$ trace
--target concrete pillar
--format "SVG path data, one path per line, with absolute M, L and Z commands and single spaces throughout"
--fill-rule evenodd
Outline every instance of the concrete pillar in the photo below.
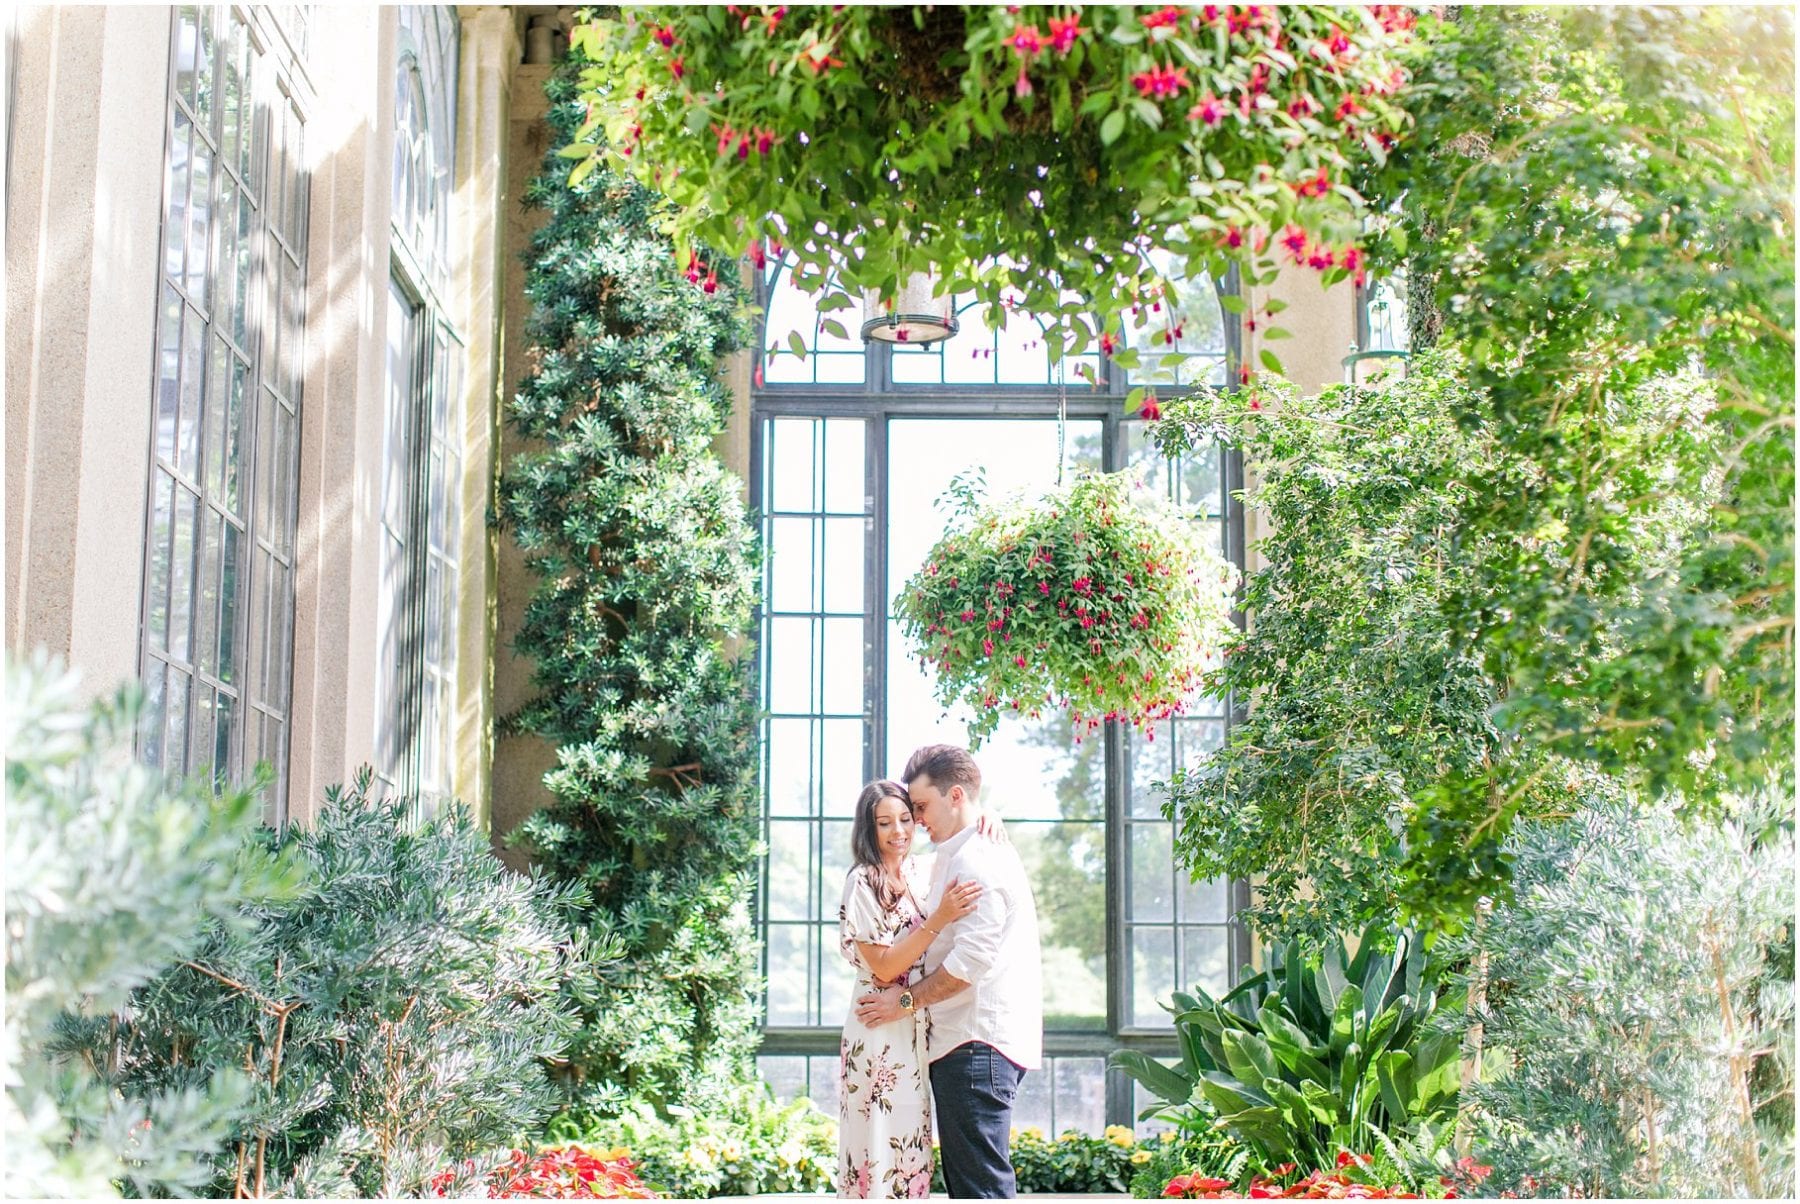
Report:
M 357 766 L 374 761 L 376 724 L 378 552 L 383 416 L 397 9 L 371 6 L 333 9 L 311 26 L 310 60 L 319 101 L 306 130 L 312 177 L 297 552 L 289 807 L 291 818 L 303 823 L 316 813 L 326 786 L 347 779 Z
M 514 12 L 507 6 L 460 6 L 461 31 L 451 273 L 460 295 L 451 301 L 460 311 L 456 320 L 467 336 L 462 410 L 464 417 L 460 603 L 456 620 L 459 643 L 453 781 L 455 792 L 484 824 L 490 815 L 493 759 L 493 672 L 497 610 L 496 581 L 499 534 L 485 519 L 496 505 L 503 407 L 509 391 L 503 342 L 512 296 L 502 286 L 513 258 L 505 234 L 515 192 L 508 172 L 512 76 L 521 55 Z
M 17 71 L 9 133 L 6 251 L 7 278 L 5 612 L 7 648 L 14 654 L 45 646 L 81 670 L 89 694 L 104 694 L 137 675 L 155 355 L 160 236 L 164 184 L 171 10 L 161 6 L 35 6 L 18 11 Z
M 510 714 L 536 696 L 532 661 L 515 653 L 514 644 L 535 581 L 513 536 L 501 532 L 496 546 L 496 610 L 492 665 L 493 704 L 497 716 Z M 496 842 L 551 798 L 541 779 L 555 764 L 555 747 L 533 734 L 497 734 L 493 752 L 490 828 Z M 545 212 L 511 204 L 505 209 L 503 293 L 506 318 L 502 349 L 504 398 L 512 397 L 529 370 L 524 326 L 530 311 L 524 297 L 525 269 L 523 258 L 533 235 L 548 219 Z M 544 119 L 548 108 L 543 88 L 552 66 L 520 64 L 513 68 L 507 166 L 507 196 L 521 197 L 529 180 L 541 169 L 552 136 Z M 498 461 L 505 462 L 533 447 L 503 425 L 498 429 Z M 508 852 L 508 863 L 522 865 L 524 859 Z

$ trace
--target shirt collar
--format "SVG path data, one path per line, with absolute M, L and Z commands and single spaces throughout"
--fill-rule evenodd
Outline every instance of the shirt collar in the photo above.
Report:
M 940 863 L 960 850 L 976 832 L 974 823 L 971 823 L 961 831 L 942 844 L 937 846 L 937 852 L 940 856 Z

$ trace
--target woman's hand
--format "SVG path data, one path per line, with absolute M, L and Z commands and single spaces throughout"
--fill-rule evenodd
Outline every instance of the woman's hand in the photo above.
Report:
M 939 904 L 927 921 L 926 927 L 940 934 L 947 925 L 973 912 L 984 889 L 978 881 L 962 882 L 953 881 L 946 887 Z
M 977 818 L 974 825 L 978 834 L 993 843 L 1005 845 L 1010 845 L 1010 840 L 999 817 L 991 815 L 984 810 Z

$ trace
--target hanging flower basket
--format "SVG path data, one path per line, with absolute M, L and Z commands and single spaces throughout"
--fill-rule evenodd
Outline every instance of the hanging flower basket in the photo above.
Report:
M 974 711 L 969 740 L 978 745 L 1007 713 L 1037 717 L 1044 708 L 1068 710 L 1079 737 L 1109 719 L 1131 724 L 1154 739 L 1154 724 L 1177 714 L 1236 631 L 1229 617 L 1236 572 L 1211 547 L 1206 527 L 1120 474 L 1085 476 L 1040 498 L 984 502 L 977 487 L 961 481 L 951 492 L 959 501 L 953 526 L 895 600 L 903 634 L 937 677 L 937 699 L 947 707 L 961 700 Z

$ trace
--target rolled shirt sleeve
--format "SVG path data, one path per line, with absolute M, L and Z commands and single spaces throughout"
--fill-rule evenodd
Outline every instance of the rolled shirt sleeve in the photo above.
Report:
M 990 970 L 999 956 L 1010 910 L 1005 890 L 979 873 L 971 874 L 965 868 L 961 878 L 980 881 L 985 889 L 975 911 L 955 922 L 953 942 L 940 967 L 942 971 L 966 983 L 973 983 Z

